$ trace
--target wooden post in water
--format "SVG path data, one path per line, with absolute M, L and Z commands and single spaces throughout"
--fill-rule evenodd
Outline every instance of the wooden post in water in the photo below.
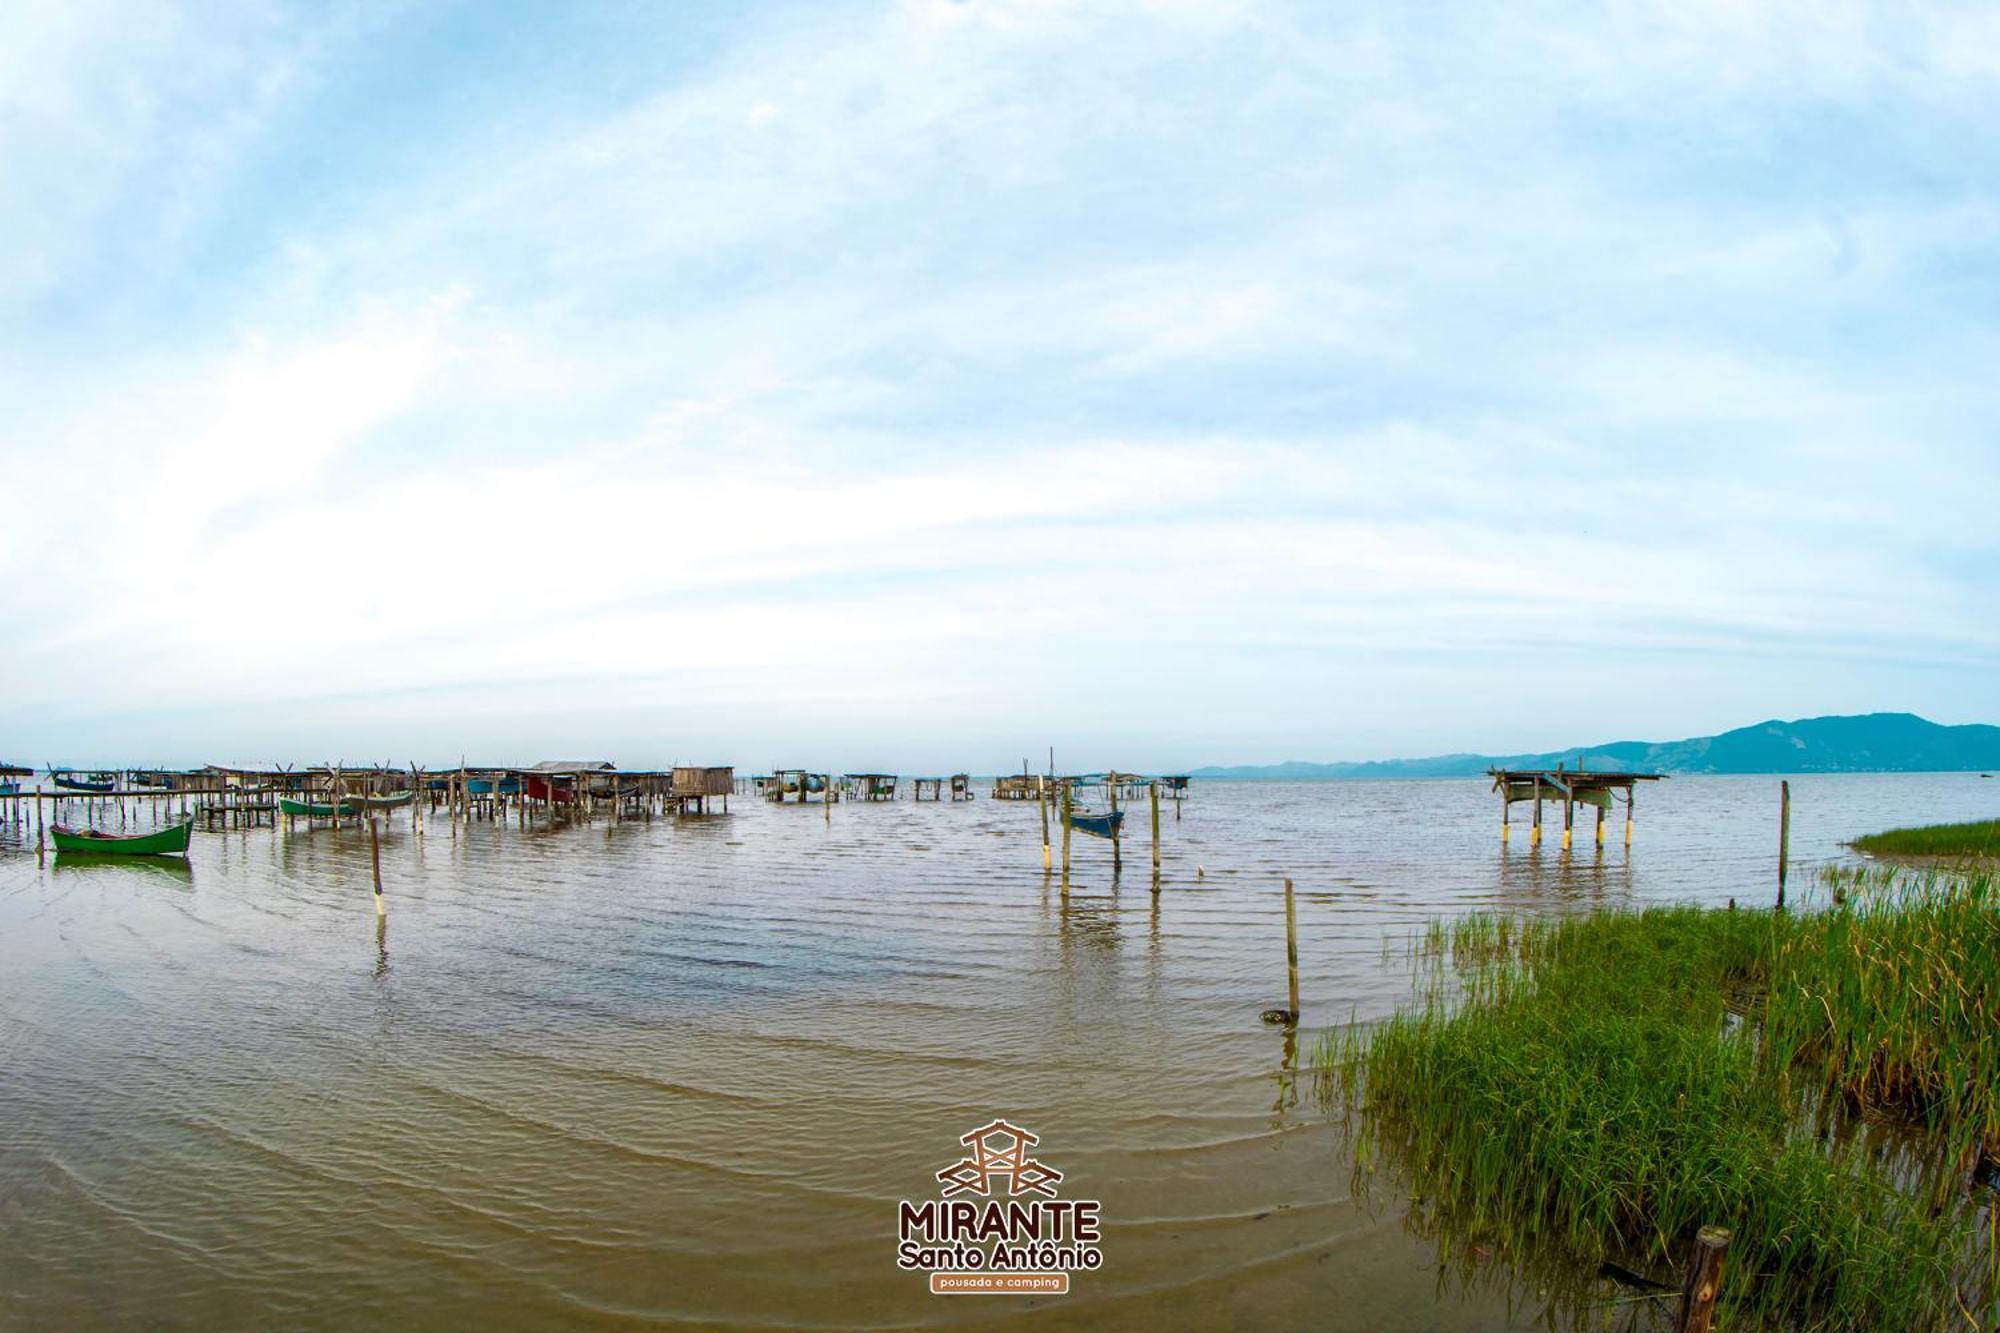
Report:
M 1573 817 L 1573 792 L 1566 787 L 1564 801 L 1563 849 L 1566 853 L 1572 849 Z
M 1062 799 L 1062 873 L 1065 892 L 1067 887 L 1071 864 L 1072 810 L 1072 791 L 1069 783 L 1065 782 L 1061 785 Z
M 830 827 L 832 796 L 832 777 L 830 773 L 823 776 L 823 788 L 822 793 L 825 824 Z
M 1118 817 L 1118 784 L 1115 778 L 1108 784 L 1109 796 L 1109 807 L 1111 815 L 1111 833 L 1114 862 L 1114 875 L 1122 869 L 1122 850 L 1120 832 L 1120 821 Z
M 1506 782 L 1502 778 L 1502 839 L 1503 847 L 1508 843 L 1510 835 L 1510 819 L 1511 803 Z
M 1539 849 L 1542 839 L 1543 807 L 1541 778 L 1536 777 L 1534 781 L 1534 808 L 1531 838 L 1531 849 Z
M 1296 1024 L 1300 1016 L 1300 1002 L 1298 976 L 1298 955 L 1293 883 L 1288 877 L 1284 882 L 1287 943 L 1288 993 L 1291 1022 Z
M 375 906 L 378 916 L 384 915 L 385 910 L 382 883 L 377 822 L 375 815 L 371 812 L 369 816 L 369 825 L 373 874 L 373 886 Z
M 1678 1333 L 1710 1333 L 1726 1250 L 1732 1235 L 1730 1229 L 1714 1226 L 1703 1226 L 1697 1235 L 1685 1278 L 1676 1329 Z
M 1624 831 L 1624 844 L 1628 851 L 1632 843 L 1637 784 L 1635 783 L 1627 790 L 1627 815 Z
M 36 805 L 37 856 L 38 868 L 45 864 L 45 822 L 43 808 L 43 797 L 41 784 L 37 782 L 35 795 Z
M 1037 794 L 1042 836 L 1042 858 L 1045 875 L 1052 869 L 1052 853 L 1050 835 L 1048 807 L 1048 796 L 1046 780 L 1038 778 Z
M 1781 782 L 1781 803 L 1779 849 L 1777 907 L 1782 910 L 1786 905 L 1786 887 L 1788 860 L 1790 798 L 1788 779 Z
M 1600 852 L 1603 848 L 1605 839 L 1605 816 L 1606 810 L 1604 806 L 1598 806 L 1596 810 L 1595 831 L 1595 845 Z
M 1161 868 L 1161 825 L 1159 796 L 1157 782 L 1149 785 L 1151 825 L 1152 882 L 1153 892 L 1158 893 L 1160 888 Z

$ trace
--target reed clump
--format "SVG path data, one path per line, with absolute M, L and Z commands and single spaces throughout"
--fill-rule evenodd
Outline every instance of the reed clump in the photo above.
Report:
M 1851 845 L 1857 850 L 1875 856 L 1989 860 L 2000 859 L 2000 819 L 1962 823 L 1944 824 L 1891 830 L 1856 838 Z
M 1758 912 L 1669 907 L 1545 919 L 1482 916 L 1434 926 L 1417 945 L 1417 1002 L 1377 1027 L 1328 1034 L 1317 1053 L 1326 1091 L 1356 1124 L 1362 1172 L 1386 1152 L 1411 1178 L 1418 1229 L 1476 1244 L 1545 1279 L 1551 1264 L 1594 1275 L 1602 1263 L 1671 1281 L 1692 1232 L 1710 1222 L 1734 1229 L 1723 1302 L 1736 1326 L 1964 1328 L 1964 1309 L 1992 1311 L 2000 1260 L 1965 1193 L 1963 1168 L 1992 1140 L 2000 1073 L 2000 953 L 1990 879 L 1846 877 L 1809 911 Z M 1828 1117 L 1856 1109 L 1895 1109 L 1948 1145 L 1915 1180 L 1908 1161 L 1853 1147 Z

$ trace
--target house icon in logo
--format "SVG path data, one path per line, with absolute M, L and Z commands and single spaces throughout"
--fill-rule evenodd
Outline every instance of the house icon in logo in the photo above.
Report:
M 1040 1141 L 1036 1134 L 999 1119 L 960 1137 L 972 1154 L 937 1174 L 937 1178 L 944 1186 L 940 1197 L 947 1198 L 966 1192 L 989 1196 L 996 1178 L 1005 1178 L 1008 1195 L 1039 1194 L 1053 1199 L 1064 1173 L 1027 1156 L 1028 1149 Z

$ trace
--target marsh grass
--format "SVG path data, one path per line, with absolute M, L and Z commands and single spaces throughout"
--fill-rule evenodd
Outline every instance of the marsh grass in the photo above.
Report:
M 1734 1229 L 1724 1303 L 1738 1324 L 1820 1328 L 1965 1327 L 1968 1308 L 1990 1325 L 2000 1253 L 1964 1182 L 2000 1120 L 2000 920 L 1990 877 L 1845 876 L 1825 886 L 1823 907 L 1785 914 L 1666 907 L 1539 920 L 1484 916 L 1434 926 L 1416 945 L 1417 1002 L 1377 1027 L 1328 1034 L 1316 1055 L 1328 1097 L 1348 1113 L 1363 1174 L 1385 1153 L 1412 1181 L 1418 1231 L 1496 1254 L 1525 1273 L 1595 1273 L 1604 1262 L 1670 1282 L 1692 1231 L 1709 1222 Z M 1892 1113 L 1910 1124 L 1893 1152 L 1854 1125 Z
M 2000 819 L 1965 823 L 1936 825 L 1892 830 L 1856 838 L 1851 845 L 1857 850 L 1877 856 L 1991 860 L 2000 858 Z

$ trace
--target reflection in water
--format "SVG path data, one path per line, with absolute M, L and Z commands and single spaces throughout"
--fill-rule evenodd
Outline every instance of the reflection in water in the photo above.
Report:
M 51 865 L 55 874 L 69 876 L 106 876 L 139 885 L 180 888 L 192 888 L 194 875 L 191 863 L 180 857 L 144 857 L 66 852 L 55 856 Z
M 1513 1287 L 1436 1300 L 1431 1249 L 1405 1232 L 1400 1205 L 1376 1217 L 1350 1200 L 1337 1129 L 1298 1097 L 1298 1050 L 1329 1025 L 1380 1017 L 1408 993 L 1397 943 L 1438 913 L 1758 895 L 1772 879 L 1774 779 L 1663 782 L 1633 848 L 1499 852 L 1485 783 L 1207 784 L 1166 828 L 1162 892 L 1120 892 L 1101 842 L 1079 838 L 1068 879 L 1042 872 L 1037 810 L 999 801 L 841 806 L 835 819 L 742 800 L 725 816 L 573 830 L 386 825 L 379 842 L 398 917 L 393 971 L 384 917 L 372 933 L 368 839 L 324 830 L 197 834 L 194 871 L 170 865 L 38 866 L 18 827 L 0 854 L 0 1219 L 9 1316 L 26 1326 L 110 1327 L 142 1321 L 241 1326 L 605 1326 L 644 1322 L 936 1325 L 975 1320 L 1159 1325 L 1492 1328 L 1509 1322 Z M 1080 1194 L 1104 1200 L 1108 1262 L 1061 1301 L 994 1306 L 936 1299 L 893 1269 L 894 1201 L 922 1196 L 972 1126 L 1001 1114 L 1034 1130 Z M 1801 860 L 1839 855 L 1839 840 L 1881 825 L 1991 815 L 1976 778 L 1794 779 L 1793 847 Z M 1304 1031 L 1273 1037 L 1258 1016 L 1285 980 L 1282 880 L 1296 880 Z

